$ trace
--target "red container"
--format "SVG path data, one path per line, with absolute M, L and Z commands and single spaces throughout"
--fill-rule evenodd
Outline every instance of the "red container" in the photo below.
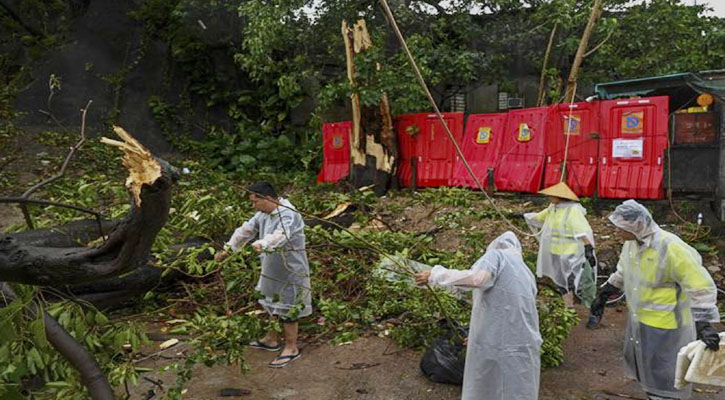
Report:
M 396 117 L 395 126 L 398 135 L 400 162 L 398 172 L 399 179 L 402 186 L 412 186 L 412 165 L 415 159 L 417 171 L 417 185 L 421 187 L 436 187 L 448 185 L 455 161 L 455 149 L 436 114 L 422 113 L 401 115 Z M 455 140 L 459 142 L 462 135 L 463 123 L 463 113 L 443 113 L 443 117 Z
M 488 186 L 488 169 L 494 167 L 497 159 L 506 126 L 508 113 L 498 113 L 494 114 L 477 114 L 468 116 L 463 137 L 460 144 L 464 155 L 474 173 L 483 187 Z M 478 188 L 460 158 L 456 157 L 454 168 L 449 185 L 455 186 Z
M 323 124 L 322 128 L 323 138 L 323 159 L 322 168 L 317 178 L 318 182 L 333 183 L 345 177 L 349 174 L 350 164 L 350 136 L 352 128 L 352 121 L 343 121 L 345 122 L 327 123 Z
M 600 117 L 602 136 L 600 147 L 599 195 L 604 198 L 664 199 L 663 180 L 663 168 L 664 153 L 668 143 L 668 96 L 624 100 L 608 100 L 600 103 Z
M 596 189 L 596 182 L 598 158 L 599 110 L 599 102 L 553 105 L 549 123 L 547 125 L 545 174 L 544 186 L 549 187 L 561 181 L 561 168 L 566 154 L 567 175 L 566 184 L 579 196 L 592 197 Z M 566 149 L 567 133 L 569 137 L 568 153 Z
M 539 190 L 542 182 L 546 144 L 546 129 L 550 111 L 550 107 L 539 107 L 509 111 L 506 126 L 497 162 L 494 168 L 495 185 L 499 191 L 524 192 L 534 193 Z

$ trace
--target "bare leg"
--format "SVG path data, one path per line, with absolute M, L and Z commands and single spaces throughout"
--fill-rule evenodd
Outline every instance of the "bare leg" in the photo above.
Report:
M 569 308 L 573 308 L 574 302 L 574 296 L 572 292 L 568 292 L 562 296 L 565 306 Z
M 286 356 L 299 354 L 299 349 L 297 344 L 298 334 L 298 322 L 283 322 L 284 347 L 280 355 L 282 356 Z M 271 364 L 278 364 L 286 362 L 286 360 L 274 360 Z
M 262 343 L 272 347 L 277 346 L 279 342 L 279 338 L 277 332 L 273 330 L 269 330 L 263 338 L 258 341 L 262 342 Z

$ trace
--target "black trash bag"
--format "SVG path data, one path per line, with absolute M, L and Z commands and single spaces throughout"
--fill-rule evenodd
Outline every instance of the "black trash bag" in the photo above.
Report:
M 462 344 L 462 339 L 467 337 L 468 333 L 468 328 L 462 327 L 455 323 L 452 324 L 459 333 L 460 338 L 456 335 L 453 327 L 445 320 L 438 321 L 445 330 L 445 333 L 437 338 L 432 345 L 427 349 L 422 358 L 420 363 L 420 367 L 424 375 L 430 380 L 434 382 L 461 385 L 463 381 L 464 368 L 465 364 L 465 353 L 466 347 Z

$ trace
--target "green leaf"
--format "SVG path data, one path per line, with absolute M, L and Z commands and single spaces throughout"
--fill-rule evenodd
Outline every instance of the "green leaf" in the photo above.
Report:
M 42 348 L 47 348 L 49 344 L 48 343 L 46 336 L 44 321 L 42 315 L 44 314 L 40 314 L 40 317 L 33 321 L 29 324 L 29 328 L 32 333 L 34 343 L 37 347 Z
M 107 317 L 102 313 L 100 311 L 96 313 L 95 318 L 95 322 L 100 325 L 103 325 L 108 323 L 109 321 Z

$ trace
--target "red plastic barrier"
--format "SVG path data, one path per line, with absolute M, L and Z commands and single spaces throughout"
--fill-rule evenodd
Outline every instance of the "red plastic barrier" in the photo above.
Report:
M 466 122 L 465 132 L 460 142 L 463 154 L 484 189 L 488 184 L 488 169 L 493 168 L 497 160 L 506 127 L 508 113 L 496 113 L 494 114 L 481 114 L 469 115 Z M 460 159 L 457 156 L 449 185 L 477 188 L 475 183 Z
M 398 134 L 400 161 L 398 172 L 399 179 L 402 186 L 412 186 L 412 164 L 414 158 L 417 165 L 417 185 L 421 187 L 435 187 L 448 185 L 455 161 L 455 150 L 436 114 L 422 113 L 397 116 L 395 122 L 395 128 Z M 443 117 L 455 139 L 460 142 L 463 126 L 463 113 L 443 113 Z
M 522 192 L 537 192 L 540 188 L 543 176 L 544 162 L 546 143 L 546 128 L 550 110 L 549 106 L 533 108 L 513 110 L 508 113 L 506 128 L 497 163 L 494 167 L 494 178 L 497 189 L 501 191 Z
M 668 123 L 668 96 L 624 100 L 613 100 L 600 102 L 602 138 L 600 152 L 599 195 L 604 198 L 623 198 L 660 199 L 664 198 L 663 181 L 664 163 L 664 151 L 667 147 Z
M 598 140 L 592 135 L 599 134 L 599 102 L 583 103 L 553 105 L 550 120 L 547 126 L 545 175 L 544 186 L 549 187 L 559 182 L 561 178 L 561 168 L 566 152 L 567 162 L 567 174 L 566 183 L 577 195 L 591 197 L 595 194 L 598 157 Z M 569 132 L 568 154 L 566 151 L 567 132 Z
M 349 174 L 350 162 L 350 132 L 352 128 L 352 121 L 343 121 L 345 122 L 327 123 L 323 124 L 322 128 L 323 138 L 323 159 L 322 168 L 317 178 L 318 182 L 324 182 L 329 183 L 336 182 Z

